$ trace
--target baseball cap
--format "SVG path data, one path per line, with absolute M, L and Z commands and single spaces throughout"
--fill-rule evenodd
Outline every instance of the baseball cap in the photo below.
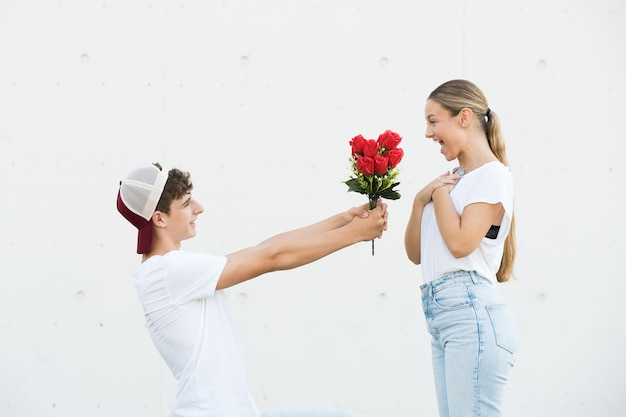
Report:
M 163 171 L 158 167 L 154 165 L 147 165 L 138 168 L 130 172 L 120 183 L 117 199 L 117 209 L 126 219 L 138 229 L 137 254 L 144 254 L 150 251 L 152 245 L 153 225 L 151 218 L 156 208 L 165 186 L 168 176 L 168 171 Z

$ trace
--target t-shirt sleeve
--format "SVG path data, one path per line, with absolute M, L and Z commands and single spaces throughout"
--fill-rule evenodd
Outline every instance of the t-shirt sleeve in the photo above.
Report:
M 466 205 L 481 202 L 492 204 L 501 203 L 508 215 L 512 212 L 512 202 L 513 188 L 512 179 L 507 167 L 495 165 L 494 169 L 485 171 L 474 185 L 466 201 Z
M 226 262 L 226 257 L 200 253 L 176 252 L 169 254 L 172 258 L 168 266 L 167 281 L 167 285 L 172 301 L 177 304 L 184 304 L 195 300 L 212 297 L 214 295 L 218 281 Z

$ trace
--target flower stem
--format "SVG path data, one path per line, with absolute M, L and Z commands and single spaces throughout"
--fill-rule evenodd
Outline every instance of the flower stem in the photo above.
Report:
M 376 206 L 377 202 L 377 198 L 373 196 L 370 195 L 369 198 L 369 204 L 370 210 L 374 209 Z M 371 244 L 371 248 L 372 256 L 374 256 L 374 239 L 372 239 Z

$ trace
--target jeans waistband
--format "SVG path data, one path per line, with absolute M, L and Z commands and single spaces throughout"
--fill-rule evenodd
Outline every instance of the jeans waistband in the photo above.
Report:
M 420 287 L 422 294 L 430 294 L 452 284 L 467 282 L 473 282 L 475 285 L 479 280 L 484 279 L 475 271 L 457 271 L 443 276 L 435 280 L 422 284 Z

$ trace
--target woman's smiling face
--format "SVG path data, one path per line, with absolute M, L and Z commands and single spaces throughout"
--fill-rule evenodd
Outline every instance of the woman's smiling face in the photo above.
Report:
M 430 139 L 437 143 L 441 146 L 440 151 L 448 161 L 456 159 L 459 153 L 458 144 L 459 146 L 458 135 L 461 130 L 457 116 L 451 116 L 448 110 L 447 110 L 436 101 L 430 99 L 426 101 L 425 111 L 426 123 L 427 125 L 425 134 L 426 138 Z

